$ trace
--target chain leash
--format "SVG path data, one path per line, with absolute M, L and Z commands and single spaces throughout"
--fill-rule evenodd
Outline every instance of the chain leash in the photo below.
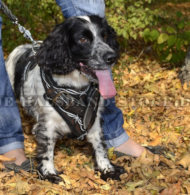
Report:
M 10 19 L 13 24 L 17 25 L 19 30 L 23 35 L 24 37 L 32 42 L 33 46 L 34 49 L 35 47 L 35 46 L 39 44 L 39 42 L 34 40 L 32 37 L 32 36 L 29 30 L 28 30 L 18 22 L 18 19 L 5 4 L 5 2 L 4 4 L 1 0 L 0 4 L 0 8 L 6 16 Z

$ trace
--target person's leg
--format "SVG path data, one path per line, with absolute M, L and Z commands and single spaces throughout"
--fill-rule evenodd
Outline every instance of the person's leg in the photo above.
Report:
M 15 163 L 19 165 L 26 160 L 26 158 L 24 152 L 24 137 L 22 131 L 21 122 L 19 112 L 15 100 L 11 86 L 5 67 L 4 59 L 2 50 L 1 31 L 2 20 L 0 17 L 0 154 L 4 154 L 7 157 L 12 158 L 16 158 Z
M 104 123 L 103 124 L 103 129 L 104 137 L 106 144 L 108 148 L 114 147 L 116 151 L 117 151 L 136 157 L 140 156 L 144 150 L 144 147 L 143 147 L 131 139 L 123 128 L 124 119 L 123 121 L 123 115 L 121 111 L 117 106 L 116 108 L 115 100 L 116 99 L 112 98 L 105 101 L 105 109 L 102 115 Z
M 61 8 L 61 10 L 65 18 L 67 18 L 75 16 L 79 16 L 94 15 L 99 15 L 100 17 L 104 17 L 105 15 L 105 5 L 104 0 L 56 0 L 56 2 Z
M 116 151 L 122 152 L 128 155 L 137 156 L 135 157 L 140 156 L 144 149 L 143 147 L 135 142 L 130 138 L 129 137 L 126 132 L 123 128 L 123 117 L 122 113 L 120 109 L 116 107 L 114 99 L 110 99 L 112 100 L 107 100 L 105 103 L 106 107 L 105 111 L 103 114 L 104 125 L 103 126 L 103 132 L 107 148 L 114 147 Z M 56 0 L 57 4 L 61 7 L 61 10 L 65 18 L 69 18 L 70 17 L 75 16 L 94 15 L 92 14 L 98 15 L 101 17 L 105 17 L 105 5 L 104 0 Z

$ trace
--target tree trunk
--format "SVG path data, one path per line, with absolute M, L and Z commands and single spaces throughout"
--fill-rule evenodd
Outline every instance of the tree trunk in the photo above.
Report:
M 185 60 L 185 62 L 179 74 L 179 79 L 180 79 L 182 84 L 184 84 L 186 82 L 190 82 L 190 49 L 189 47 Z

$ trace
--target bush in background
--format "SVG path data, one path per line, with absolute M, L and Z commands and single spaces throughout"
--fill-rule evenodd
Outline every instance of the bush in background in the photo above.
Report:
M 164 62 L 168 62 L 176 64 L 181 62 L 184 60 L 186 53 L 188 47 L 190 43 L 190 30 L 189 32 L 190 22 L 188 21 L 187 21 L 181 12 L 177 12 L 176 15 L 175 19 L 171 18 L 160 18 L 160 27 L 156 29 L 147 28 L 143 31 L 142 36 L 143 37 L 145 42 L 147 43 L 151 43 L 153 46 L 153 48 L 156 52 L 160 60 Z
M 143 47 L 151 46 L 161 61 L 166 62 L 177 63 L 181 62 L 184 58 L 187 48 L 190 43 L 190 24 L 188 20 L 181 12 L 177 12 L 176 14 L 164 12 L 160 7 L 168 1 L 144 0 L 105 0 L 106 4 L 106 16 L 109 22 L 114 28 L 118 34 L 121 45 L 123 49 L 129 48 L 128 44 L 135 41 L 136 43 L 140 42 Z M 18 17 L 20 24 L 30 30 L 35 40 L 43 40 L 56 24 L 63 21 L 62 13 L 54 0 L 3 0 L 17 17 Z M 9 52 L 14 48 L 20 44 L 26 43 L 26 41 L 13 24 L 4 15 L 3 28 L 3 46 L 5 52 Z M 181 2 L 178 0 L 177 0 L 171 2 L 175 3 Z
M 109 22 L 115 29 L 117 33 L 120 37 L 123 47 L 126 47 L 128 43 L 132 40 L 139 41 L 144 41 L 144 45 L 151 45 L 153 49 L 156 53 L 158 58 L 163 62 L 170 62 L 176 64 L 180 62 L 184 59 L 188 45 L 190 44 L 190 24 L 187 18 L 185 18 L 181 12 L 177 12 L 175 16 L 173 14 L 164 12 L 164 11 L 158 8 L 165 3 L 161 2 L 163 1 L 157 2 L 154 0 L 116 0 L 106 0 L 107 12 L 107 17 Z M 176 3 L 180 2 L 176 0 Z
M 126 41 L 132 38 L 136 40 L 139 36 L 143 29 L 144 29 L 148 26 L 151 26 L 156 25 L 157 21 L 156 18 L 158 14 L 158 10 L 152 10 L 148 7 L 152 2 L 152 0 L 135 0 L 137 1 L 131 0 L 116 0 L 118 1 L 112 0 L 106 0 L 106 4 L 107 10 L 106 14 L 109 22 L 115 29 L 116 30 L 118 35 L 124 38 Z

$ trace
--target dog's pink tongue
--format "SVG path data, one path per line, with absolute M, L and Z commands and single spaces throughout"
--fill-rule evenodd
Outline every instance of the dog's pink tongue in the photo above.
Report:
M 97 77 L 99 81 L 99 88 L 100 94 L 104 97 L 102 98 L 107 99 L 115 96 L 116 94 L 116 90 L 113 82 L 111 78 L 110 70 L 96 70 L 95 72 Z

